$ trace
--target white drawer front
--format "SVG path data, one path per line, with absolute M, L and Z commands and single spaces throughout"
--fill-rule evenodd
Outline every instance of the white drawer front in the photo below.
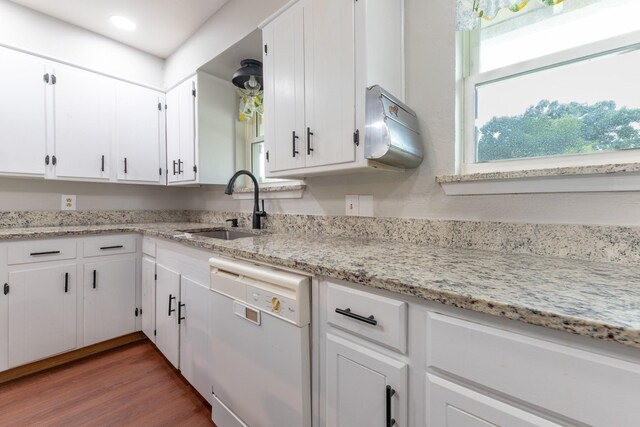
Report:
M 142 245 L 142 250 L 143 254 L 154 258 L 156 257 L 157 247 L 156 241 L 147 238 L 143 238 Z
M 77 239 L 48 239 L 46 240 L 39 240 L 19 242 L 9 244 L 8 249 L 8 264 L 12 265 L 71 259 L 76 258 L 77 252 Z
M 353 289 L 340 285 L 327 282 L 327 318 L 330 325 L 349 331 L 362 337 L 381 344 L 402 353 L 406 353 L 407 345 L 407 304 L 404 302 Z
M 106 236 L 102 236 L 86 238 L 84 241 L 83 254 L 84 257 L 92 257 L 110 255 L 130 253 L 136 252 L 136 244 L 137 236 L 133 235 L 108 235 Z
M 452 374 L 538 407 L 583 423 L 598 426 L 638 426 L 637 408 L 640 385 L 640 365 L 539 339 L 442 315 L 430 313 L 428 321 L 427 336 L 427 365 L 431 369 Z

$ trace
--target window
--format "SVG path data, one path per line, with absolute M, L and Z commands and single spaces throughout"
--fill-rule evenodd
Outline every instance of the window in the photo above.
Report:
M 503 8 L 493 19 L 483 19 L 476 29 L 461 34 L 461 48 L 464 83 L 464 128 L 461 157 L 463 173 L 485 172 L 640 161 L 640 20 L 640 0 L 566 0 L 552 7 L 537 1 L 521 2 L 522 10 L 515 12 Z

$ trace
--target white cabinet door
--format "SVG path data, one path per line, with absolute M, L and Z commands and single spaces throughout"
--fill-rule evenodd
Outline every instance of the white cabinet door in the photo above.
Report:
M 340 0 L 310 0 L 304 11 L 305 39 L 305 89 L 306 104 L 305 112 L 307 125 L 313 133 L 310 143 L 313 150 L 306 160 L 307 167 L 350 162 L 355 161 L 355 146 L 353 139 L 355 128 L 355 2 Z
M 77 303 L 76 280 L 76 264 L 70 264 L 55 267 L 33 268 L 11 272 L 9 276 L 9 368 L 24 364 L 76 348 L 77 343 L 76 335 Z
M 115 97 L 115 80 L 93 73 L 56 63 L 54 70 L 56 81 L 54 85 L 54 98 L 55 154 L 56 158 L 55 175 L 60 178 L 91 179 L 108 179 L 110 175 L 110 153 L 114 127 Z
M 104 261 L 85 264 L 84 269 L 84 345 L 87 346 L 131 333 L 136 330 L 135 307 L 136 270 L 137 258 L 129 258 L 128 259 Z
M 42 59 L 8 49 L 0 48 L 0 67 L 2 74 L 0 82 L 0 133 L 2 140 L 0 144 L 0 173 L 5 174 L 45 175 L 46 124 L 46 108 L 45 95 L 47 86 L 43 78 L 46 72 L 45 63 Z
M 433 375 L 427 373 L 427 397 L 426 408 L 427 425 L 433 427 L 493 427 L 497 426 L 526 427 L 559 426 L 554 423 L 476 392 Z
M 329 333 L 327 337 L 326 386 L 326 425 L 334 427 L 371 426 L 386 426 L 388 418 L 395 420 L 394 427 L 408 426 L 407 397 L 407 368 L 406 364 Z M 388 399 L 390 403 L 390 413 L 386 413 Z
M 202 285 L 182 276 L 181 283 L 181 293 L 178 312 L 180 327 L 180 369 L 183 375 L 189 382 L 207 401 L 211 402 L 212 392 L 211 366 L 209 360 L 209 298 L 211 294 L 208 285 Z
M 116 151 L 115 167 L 118 180 L 135 182 L 160 183 L 164 174 L 160 174 L 164 156 L 164 123 L 162 119 L 164 95 L 159 92 L 139 86 L 123 82 L 117 82 L 116 95 L 115 139 Z
M 144 257 L 142 260 L 142 331 L 151 341 L 155 343 L 155 326 L 156 292 L 156 282 L 155 278 L 156 272 L 156 264 L 154 259 Z
M 8 367 L 8 327 L 9 323 L 8 310 L 9 295 L 10 288 L 8 282 L 8 278 L 6 270 L 6 247 L 0 246 L 0 328 L 0 372 L 6 370 Z
M 313 152 L 308 150 L 305 122 L 304 65 L 304 11 L 302 4 L 291 8 L 263 29 L 263 41 L 265 46 L 264 63 L 265 101 L 265 145 L 270 154 L 267 165 L 269 171 L 280 171 L 305 167 L 307 155 Z
M 179 164 L 180 180 L 183 182 L 190 182 L 196 179 L 195 167 L 197 163 L 196 156 L 196 91 L 196 79 L 195 77 L 181 84 L 179 92 L 180 136 L 180 153 Z
M 196 136 L 195 131 L 196 121 L 195 98 L 196 76 L 182 83 L 167 93 L 166 113 L 167 119 L 167 145 L 168 177 L 170 183 L 187 182 L 195 181 L 196 174 L 193 167 L 197 164 L 196 157 Z
M 164 267 L 158 264 L 156 267 L 158 277 L 156 284 L 156 344 L 158 348 L 171 363 L 177 368 L 179 368 L 179 340 L 180 326 L 178 323 L 178 303 L 180 295 L 180 274 Z

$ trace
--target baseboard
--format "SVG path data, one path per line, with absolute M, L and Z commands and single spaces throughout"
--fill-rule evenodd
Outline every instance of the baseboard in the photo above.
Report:
M 16 367 L 0 373 L 0 384 L 39 372 L 69 363 L 96 354 L 132 343 L 148 339 L 142 332 L 136 332 L 127 335 L 61 354 L 25 365 Z

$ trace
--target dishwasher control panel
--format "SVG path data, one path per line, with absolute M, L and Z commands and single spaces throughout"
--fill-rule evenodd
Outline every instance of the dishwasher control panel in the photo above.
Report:
M 250 304 L 258 307 L 264 311 L 268 312 L 293 322 L 297 322 L 297 318 L 298 304 L 294 299 L 288 298 L 280 294 L 273 291 L 258 288 L 251 286 L 247 286 L 246 291 L 247 295 L 246 302 Z
M 224 258 L 211 258 L 210 263 L 210 289 L 244 303 L 257 308 L 265 314 L 269 314 L 300 326 L 308 325 L 310 321 L 310 277 L 285 271 L 273 267 L 254 264 L 249 262 Z

